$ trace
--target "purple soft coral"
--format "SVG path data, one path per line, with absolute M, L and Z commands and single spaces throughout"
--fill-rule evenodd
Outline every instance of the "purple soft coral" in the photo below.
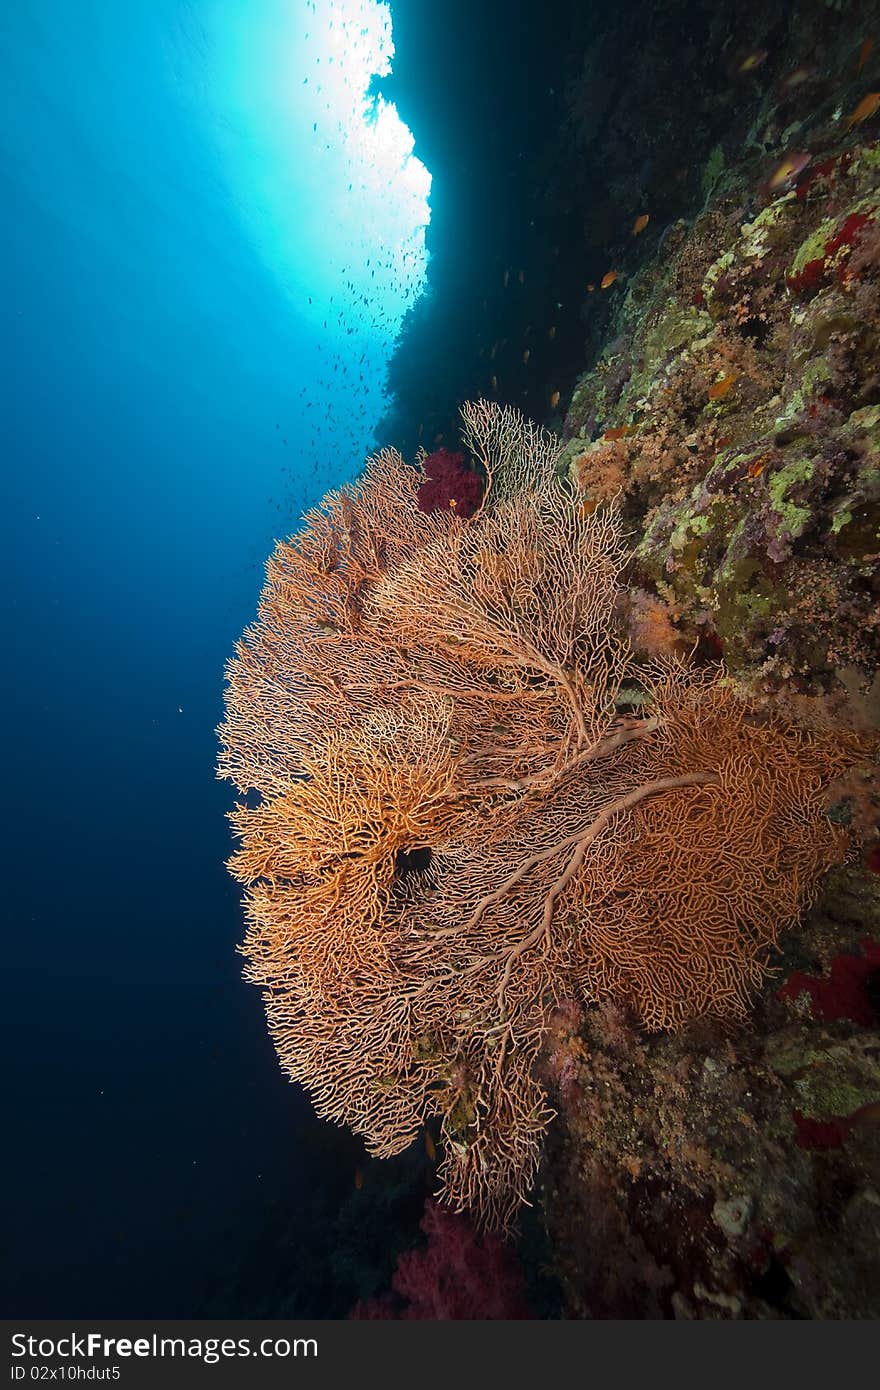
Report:
M 514 1253 L 493 1233 L 478 1234 L 465 1217 L 453 1213 L 428 1200 L 421 1226 L 428 1240 L 425 1246 L 401 1253 L 392 1282 L 393 1292 L 357 1304 L 350 1315 L 355 1320 L 403 1319 L 408 1320 L 496 1320 L 527 1319 L 531 1316 L 525 1297 L 524 1276 Z
M 417 500 L 419 509 L 424 512 L 452 509 L 459 517 L 470 518 L 478 509 L 483 497 L 483 481 L 480 475 L 468 467 L 463 453 L 441 448 L 423 458 L 422 466 L 427 479 L 418 489 Z

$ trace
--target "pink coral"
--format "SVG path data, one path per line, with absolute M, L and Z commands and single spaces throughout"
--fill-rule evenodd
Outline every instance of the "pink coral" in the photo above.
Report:
M 401 1253 L 391 1282 L 394 1293 L 357 1304 L 350 1317 L 357 1320 L 395 1319 L 416 1320 L 495 1320 L 528 1319 L 531 1315 L 525 1300 L 524 1278 L 514 1255 L 499 1237 L 489 1233 L 480 1237 L 467 1220 L 428 1200 L 421 1226 L 428 1238 L 426 1246 Z
M 827 1150 L 841 1148 L 845 1140 L 845 1130 L 838 1116 L 826 1121 L 807 1116 L 795 1109 L 793 1116 L 796 1129 L 795 1141 L 798 1147 L 809 1150 Z
M 832 962 L 828 979 L 808 976 L 799 971 L 794 972 L 789 979 L 776 993 L 779 999 L 794 999 L 805 992 L 810 996 L 811 1012 L 816 1019 L 827 1021 L 847 1019 L 867 1027 L 874 1025 L 875 1017 L 867 987 L 868 978 L 880 967 L 880 943 L 864 938 L 860 944 L 863 952 L 860 956 L 839 954 Z

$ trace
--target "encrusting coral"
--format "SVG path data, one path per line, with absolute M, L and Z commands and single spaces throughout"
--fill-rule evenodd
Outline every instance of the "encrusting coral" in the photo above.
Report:
M 865 745 L 855 733 L 802 732 L 769 712 L 754 718 L 723 681 L 720 665 L 698 669 L 673 658 L 636 664 L 619 620 L 620 576 L 628 558 L 614 502 L 590 510 L 560 470 L 560 442 L 516 413 L 482 401 L 463 407 L 464 443 L 486 478 L 486 495 L 473 517 L 417 506 L 425 474 L 389 449 L 369 461 L 359 481 L 327 496 L 270 560 L 258 621 L 246 631 L 229 666 L 219 772 L 248 797 L 230 814 L 240 845 L 229 866 L 246 891 L 246 975 L 263 990 L 269 1026 L 284 1071 L 309 1090 L 317 1112 L 362 1134 L 372 1154 L 387 1157 L 407 1147 L 430 1116 L 440 1119 L 442 1196 L 456 1208 L 471 1207 L 487 1226 L 507 1226 L 534 1180 L 542 1137 L 552 1114 L 536 1063 L 553 1014 L 563 1000 L 610 998 L 630 1007 L 648 1029 L 674 1028 L 696 1017 L 741 1015 L 764 974 L 769 951 L 813 896 L 824 870 L 845 857 L 849 831 L 824 815 L 823 793 L 861 758 Z
M 619 494 L 626 524 L 635 527 L 634 568 L 639 586 L 670 606 L 684 642 L 710 635 L 751 696 L 826 695 L 848 668 L 870 681 L 880 654 L 877 596 L 880 579 L 880 474 L 877 467 L 880 410 L 876 364 L 880 307 L 880 157 L 877 142 L 823 127 L 824 156 L 799 164 L 777 188 L 744 186 L 743 171 L 713 197 L 672 248 L 665 249 L 634 277 L 602 360 L 576 385 L 566 419 L 566 461 L 588 508 Z

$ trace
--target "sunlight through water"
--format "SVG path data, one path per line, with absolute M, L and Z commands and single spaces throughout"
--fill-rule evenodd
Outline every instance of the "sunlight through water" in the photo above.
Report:
M 393 52 L 391 8 L 374 0 L 267 0 L 259 5 L 222 6 L 222 20 L 212 37 L 214 80 L 222 84 L 209 103 L 213 138 L 236 210 L 255 248 L 315 335 L 324 367 L 322 391 L 328 401 L 338 395 L 340 373 L 348 379 L 348 399 L 359 421 L 373 425 L 382 411 L 385 367 L 404 316 L 423 287 L 426 262 L 425 231 L 429 218 L 430 173 L 414 154 L 414 138 L 393 106 L 372 90 L 373 82 L 390 73 Z

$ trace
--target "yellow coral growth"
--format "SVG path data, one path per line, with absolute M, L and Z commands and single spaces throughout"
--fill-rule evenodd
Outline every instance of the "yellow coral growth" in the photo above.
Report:
M 513 412 L 482 402 L 464 409 L 468 445 L 491 479 L 486 501 L 475 518 L 421 514 L 414 503 L 420 475 L 391 452 L 372 462 L 357 485 L 330 496 L 270 563 L 258 621 L 245 635 L 230 666 L 219 773 L 260 799 L 231 813 L 240 846 L 229 865 L 246 890 L 248 977 L 262 988 L 272 1036 L 286 1074 L 307 1087 L 319 1114 L 359 1131 L 374 1154 L 392 1155 L 410 1144 L 427 1117 L 440 1117 L 444 1150 L 440 1175 L 448 1202 L 473 1207 L 487 1224 L 507 1224 L 531 1184 L 550 1110 L 534 1066 L 555 1003 L 577 991 L 588 1001 L 609 995 L 631 1004 L 649 1028 L 675 1027 L 697 1016 L 742 1014 L 765 971 L 769 950 L 846 847 L 846 832 L 823 817 L 822 788 L 852 765 L 857 741 L 753 720 L 713 673 L 696 673 L 675 660 L 638 667 L 614 619 L 626 550 L 612 509 L 584 516 L 574 489 L 556 476 L 557 443 Z M 641 692 L 638 713 L 625 712 L 623 685 Z

